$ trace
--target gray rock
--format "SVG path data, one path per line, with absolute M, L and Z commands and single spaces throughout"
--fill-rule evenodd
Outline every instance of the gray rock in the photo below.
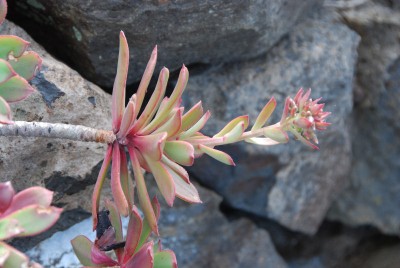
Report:
M 191 171 L 201 182 L 221 194 L 231 206 L 273 219 L 290 229 L 312 234 L 316 231 L 331 203 L 346 183 L 351 161 L 350 139 L 347 126 L 347 120 L 352 108 L 352 83 L 357 44 L 360 38 L 345 26 L 333 21 L 330 13 L 323 12 L 299 25 L 283 40 L 264 57 L 244 63 L 227 65 L 221 69 L 208 72 L 190 79 L 184 100 L 185 105 L 192 105 L 199 100 L 203 100 L 206 109 L 210 109 L 213 115 L 204 133 L 213 135 L 230 120 L 239 115 L 248 114 L 253 123 L 262 107 L 273 95 L 279 104 L 272 122 L 278 121 L 280 117 L 286 95 L 294 95 L 299 87 L 313 88 L 312 98 L 323 97 L 327 105 L 325 109 L 333 114 L 329 119 L 332 124 L 328 131 L 320 134 L 320 151 L 312 151 L 302 144 L 292 141 L 287 145 L 264 147 L 242 143 L 222 148 L 231 155 L 236 163 L 236 167 L 225 166 L 205 156 L 197 160 Z
M 0 137 L 0 167 L 1 181 L 11 180 L 18 191 L 31 186 L 39 185 L 55 191 L 54 201 L 66 210 L 78 208 L 89 209 L 91 206 L 90 189 L 96 180 L 99 167 L 105 152 L 105 146 L 101 144 L 76 142 L 64 140 L 52 140 L 39 138 Z M 36 91 L 25 100 L 11 105 L 14 120 L 50 122 L 65 123 L 83 125 L 96 128 L 107 129 L 111 128 L 110 109 L 111 98 L 98 87 L 84 79 L 75 71 L 50 56 L 20 28 L 7 21 L 0 27 L 1 34 L 13 34 L 21 37 L 31 42 L 31 49 L 39 53 L 43 59 L 42 70 L 31 82 Z
M 154 44 L 159 44 L 159 67 L 166 66 L 174 70 L 178 69 L 182 64 L 231 62 L 251 58 L 266 52 L 297 22 L 298 18 L 314 4 L 319 2 L 315 0 L 272 0 L 244 1 L 205 1 L 200 4 L 197 0 L 185 1 L 171 1 L 167 0 L 153 1 L 102 1 L 25 0 L 21 1 L 10 1 L 10 15 L 44 44 L 48 45 L 47 49 L 57 54 L 90 80 L 103 86 L 111 87 L 114 79 L 118 47 L 118 32 L 124 30 L 130 44 L 132 62 L 129 75 L 128 83 L 133 83 L 140 78 Z
M 351 123 L 354 155 L 352 164 L 351 183 L 344 193 L 339 197 L 329 213 L 329 218 L 341 221 L 351 225 L 363 225 L 370 224 L 389 234 L 400 234 L 400 197 L 399 193 L 400 185 L 400 141 L 399 137 L 400 129 L 400 113 L 399 109 L 400 105 L 400 45 L 398 41 L 400 26 L 400 12 L 371 4 L 342 13 L 349 25 L 358 31 L 362 38 L 359 48 L 359 61 L 357 65 L 357 78 L 355 86 L 355 91 L 357 103 Z M 374 6 L 377 10 L 371 18 L 370 11 Z M 380 12 L 385 9 L 385 13 Z M 386 20 L 390 16 L 390 21 Z
M 218 208 L 221 198 L 215 194 L 197 185 L 204 202 L 205 203 L 196 205 L 179 202 L 172 208 L 162 207 L 159 227 L 163 248 L 171 248 L 176 254 L 179 267 L 263 267 L 283 268 L 287 267 L 285 263 L 275 250 L 267 232 L 258 228 L 248 220 L 241 220 L 230 222 L 222 215 Z M 28 251 L 29 257 L 47 267 L 80 267 L 70 245 L 69 241 L 79 234 L 85 235 L 94 241 L 94 234 L 91 230 L 91 220 L 88 219 L 63 232 L 59 232 L 35 247 Z M 127 225 L 126 218 L 123 222 L 125 230 Z

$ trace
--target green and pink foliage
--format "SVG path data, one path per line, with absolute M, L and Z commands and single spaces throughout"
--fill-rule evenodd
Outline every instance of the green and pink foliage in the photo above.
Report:
M 310 141 L 317 143 L 315 131 L 325 129 L 329 124 L 324 121 L 329 114 L 323 111 L 323 104 L 317 104 L 320 99 L 314 100 L 309 99 L 310 90 L 305 93 L 300 89 L 296 97 L 287 99 L 281 121 L 271 125 L 265 125 L 276 107 L 276 102 L 273 97 L 264 107 L 257 118 L 251 130 L 246 131 L 249 125 L 248 115 L 240 116 L 232 120 L 219 132 L 211 137 L 205 135 L 200 132 L 210 117 L 210 111 L 204 112 L 201 101 L 186 112 L 181 106 L 181 97 L 186 87 L 189 76 L 188 69 L 184 65 L 180 72 L 175 88 L 169 97 L 164 96 L 170 72 L 164 67 L 160 72 L 156 86 L 146 106 L 142 109 L 143 101 L 156 64 L 157 54 L 157 46 L 153 51 L 137 91 L 129 100 L 125 108 L 125 91 L 129 60 L 129 48 L 123 32 L 120 32 L 120 49 L 117 73 L 114 85 L 112 99 L 112 128 L 117 140 L 108 146 L 104 161 L 94 190 L 92 203 L 93 229 L 96 229 L 101 189 L 105 179 L 107 171 L 111 165 L 111 187 L 114 200 L 119 212 L 124 216 L 128 216 L 133 206 L 133 184 L 129 178 L 128 169 L 127 150 L 133 168 L 139 204 L 154 233 L 158 235 L 157 221 L 152 207 L 143 175 L 143 170 L 153 174 L 159 189 L 167 204 L 172 206 L 176 197 L 191 203 L 201 203 L 198 192 L 191 182 L 187 172 L 182 166 L 191 166 L 196 158 L 206 154 L 227 165 L 235 165 L 231 157 L 214 147 L 244 140 L 248 142 L 268 146 L 288 142 L 289 138 L 287 132 L 293 133 L 296 138 L 315 149 L 319 148 Z
M 129 213 L 130 218 L 125 239 L 123 237 L 121 221 L 121 217 L 115 204 L 109 201 L 105 201 L 108 214 L 99 215 L 99 223 L 104 229 L 104 222 L 109 222 L 104 230 L 97 229 L 97 237 L 94 243 L 90 241 L 87 237 L 81 235 L 74 238 L 71 242 L 75 253 L 82 265 L 92 267 L 113 267 L 117 266 L 123 268 L 177 268 L 177 263 L 175 255 L 171 250 L 163 250 L 160 242 L 156 243 L 148 240 L 152 231 L 148 221 L 142 219 L 134 205 Z M 158 221 L 160 211 L 160 206 L 156 197 L 152 199 L 152 209 Z M 108 217 L 104 220 L 103 216 Z
M 32 187 L 24 190 L 16 194 L 10 182 L 0 183 L 0 267 L 8 268 L 17 267 L 28 267 L 29 260 L 25 255 L 9 245 L 4 241 L 16 237 L 23 237 L 35 235 L 45 231 L 55 224 L 60 216 L 62 209 L 51 206 L 53 194 L 52 192 L 41 187 Z
M 41 65 L 41 59 L 38 54 L 32 51 L 26 51 L 30 43 L 16 36 L 10 35 L 1 35 L 0 38 L 0 123 L 12 123 L 11 118 L 11 113 L 9 103 L 20 101 L 24 99 L 31 94 L 35 90 L 29 85 L 28 81 L 32 79 L 37 72 Z M 0 25 L 3 21 L 7 11 L 7 4 L 5 0 L 0 0 Z

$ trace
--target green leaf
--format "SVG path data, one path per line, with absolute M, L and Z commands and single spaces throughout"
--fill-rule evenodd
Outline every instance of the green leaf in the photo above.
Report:
M 200 100 L 198 103 L 191 108 L 188 112 L 184 114 L 182 118 L 182 122 L 181 131 L 185 131 L 191 127 L 201 118 L 203 114 L 203 110 L 202 103 Z
M 0 36 L 0 57 L 1 59 L 8 60 L 9 55 L 11 55 L 14 57 L 20 57 L 29 45 L 29 42 L 26 41 L 16 36 L 10 35 L 4 35 Z
M 164 123 L 159 126 L 153 133 L 167 132 L 167 138 L 173 137 L 174 136 L 180 131 L 181 127 L 183 109 L 185 108 L 181 107 L 180 108 L 176 108 L 170 113 L 172 114 L 168 120 Z
M 259 129 L 265 125 L 265 124 L 272 114 L 276 106 L 276 101 L 274 97 L 272 97 L 269 101 L 263 108 L 259 115 L 258 116 L 251 130 L 255 130 Z
M 12 123 L 11 116 L 11 110 L 8 103 L 0 96 L 0 123 L 7 124 L 8 124 Z
M 240 116 L 232 120 L 218 133 L 213 136 L 216 137 L 222 137 L 230 133 L 239 123 L 243 123 L 243 130 L 247 128 L 249 124 L 249 120 L 247 115 L 243 115 L 245 116 Z
M 177 268 L 177 262 L 176 257 L 173 251 L 169 250 L 164 250 L 154 254 L 154 268 Z
M 26 52 L 21 56 L 12 60 L 9 60 L 10 65 L 13 67 L 14 71 L 16 71 L 19 75 L 27 80 L 31 80 L 37 72 L 41 65 L 42 61 L 38 54 L 32 51 L 27 51 L 29 52 Z
M 6 61 L 2 59 L 0 59 L 0 84 L 6 81 L 12 77 L 16 75 L 16 74 L 11 65 Z
M 244 133 L 246 122 L 241 121 L 228 132 L 222 136 L 224 139 L 224 144 L 236 142 L 242 135 Z M 217 136 L 216 138 L 218 138 Z
M 91 249 L 93 245 L 93 243 L 86 237 L 82 235 L 80 235 L 71 240 L 71 243 L 75 254 L 78 259 L 82 265 L 87 266 L 98 266 L 91 262 Z
M 167 141 L 165 144 L 164 149 L 164 153 L 171 159 L 181 165 L 190 166 L 193 164 L 194 160 L 194 150 L 193 146 L 189 143 L 184 141 L 176 140 L 174 141 Z
M 235 166 L 235 164 L 231 157 L 226 153 L 222 151 L 208 147 L 203 145 L 199 145 L 200 150 L 202 151 L 213 158 L 225 164 Z
M 28 267 L 29 261 L 28 257 L 19 251 L 12 247 L 0 241 L 0 267 L 5 268 L 27 267 Z
M 0 220 L 4 223 L 11 224 L 10 222 L 14 221 L 18 221 L 18 227 L 23 229 L 24 231 L 17 236 L 22 237 L 38 234 L 50 228 L 58 219 L 62 211 L 62 209 L 54 207 L 45 207 L 38 205 L 30 205 L 12 213 L 8 215 Z
M 117 242 L 122 242 L 123 240 L 123 235 L 121 219 L 120 214 L 117 207 L 114 202 L 112 202 L 108 200 L 105 201 L 105 206 L 109 212 L 109 216 L 110 222 L 113 227 L 115 231 L 115 238 Z
M 186 131 L 181 133 L 179 136 L 180 141 L 181 140 L 184 140 L 190 137 L 203 128 L 206 123 L 211 115 L 209 111 L 207 111 L 195 124 Z
M 287 143 L 289 139 L 287 134 L 285 131 L 278 127 L 266 127 L 264 131 L 264 135 L 268 138 L 269 138 L 280 143 Z
M 4 98 L 6 101 L 10 103 L 19 101 L 24 99 L 34 91 L 34 90 L 29 84 L 26 80 L 19 76 L 14 76 L 9 79 L 1 84 L 0 85 L 0 96 Z

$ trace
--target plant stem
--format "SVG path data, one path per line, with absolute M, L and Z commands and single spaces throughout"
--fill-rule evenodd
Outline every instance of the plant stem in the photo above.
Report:
M 57 123 L 33 122 L 18 121 L 14 121 L 13 124 L 0 124 L 0 136 L 10 136 L 33 137 L 42 137 L 64 139 L 77 141 L 105 143 L 109 144 L 115 141 L 116 137 L 112 131 L 100 130 L 83 126 L 77 125 L 73 125 Z

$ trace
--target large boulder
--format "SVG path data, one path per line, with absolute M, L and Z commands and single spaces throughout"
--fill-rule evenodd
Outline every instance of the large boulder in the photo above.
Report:
M 54 200 L 57 205 L 65 207 L 65 211 L 80 208 L 88 210 L 91 206 L 90 189 L 95 182 L 105 150 L 105 144 L 87 143 L 64 140 L 38 138 L 0 137 L 0 181 L 12 180 L 14 187 L 18 190 L 37 185 L 43 186 L 55 192 Z M 56 60 L 47 53 L 20 28 L 10 22 L 6 21 L 0 27 L 0 33 L 20 36 L 31 43 L 31 49 L 39 53 L 43 60 L 41 71 L 31 82 L 36 91 L 25 100 L 11 105 L 14 120 L 48 122 L 74 124 L 103 129 L 111 128 L 110 111 L 111 98 L 98 87 L 84 79 L 77 73 L 64 64 Z
M 84 76 L 97 84 L 108 87 L 112 86 L 118 50 L 118 32 L 124 30 L 130 45 L 132 62 L 127 83 L 133 83 L 139 79 L 154 45 L 159 44 L 159 66 L 167 66 L 176 71 L 182 64 L 231 62 L 255 57 L 267 51 L 285 34 L 289 31 L 303 13 L 309 9 L 318 0 L 260 0 L 249 3 L 245 1 L 204 1 L 200 4 L 198 0 L 182 1 L 117 1 L 105 0 L 101 1 L 59 0 L 23 0 L 19 1 L 9 1 L 10 15 L 13 19 L 23 26 L 49 50 L 70 64 Z
M 281 224 L 291 229 L 311 234 L 315 233 L 327 210 L 336 196 L 347 182 L 351 161 L 351 146 L 347 122 L 352 109 L 352 84 L 356 53 L 359 37 L 347 27 L 333 20 L 331 13 L 322 11 L 299 25 L 264 57 L 244 63 L 232 64 L 191 77 L 184 98 L 185 105 L 192 105 L 202 99 L 204 106 L 213 113 L 205 130 L 206 134 L 213 135 L 230 120 L 239 115 L 248 114 L 253 122 L 269 98 L 274 96 L 279 104 L 272 123 L 279 120 L 286 95 L 295 95 L 299 87 L 313 88 L 312 98 L 322 97 L 326 105 L 325 110 L 333 112 L 329 120 L 332 124 L 326 132 L 320 134 L 320 151 L 314 151 L 302 144 L 292 141 L 287 145 L 264 147 L 241 143 L 221 148 L 231 155 L 236 163 L 236 167 L 226 166 L 206 156 L 196 160 L 190 171 L 196 178 L 222 195 L 231 206 L 276 220 Z
M 355 88 L 356 105 L 350 126 L 352 130 L 353 158 L 350 184 L 343 194 L 339 197 L 330 211 L 329 217 L 351 225 L 372 225 L 379 228 L 383 233 L 400 235 L 400 161 L 400 141 L 399 137 L 400 131 L 400 45 L 398 41 L 400 29 L 400 11 L 373 2 L 368 0 L 364 5 L 341 11 L 347 23 L 359 33 L 362 38 L 358 51 L 359 55 Z

